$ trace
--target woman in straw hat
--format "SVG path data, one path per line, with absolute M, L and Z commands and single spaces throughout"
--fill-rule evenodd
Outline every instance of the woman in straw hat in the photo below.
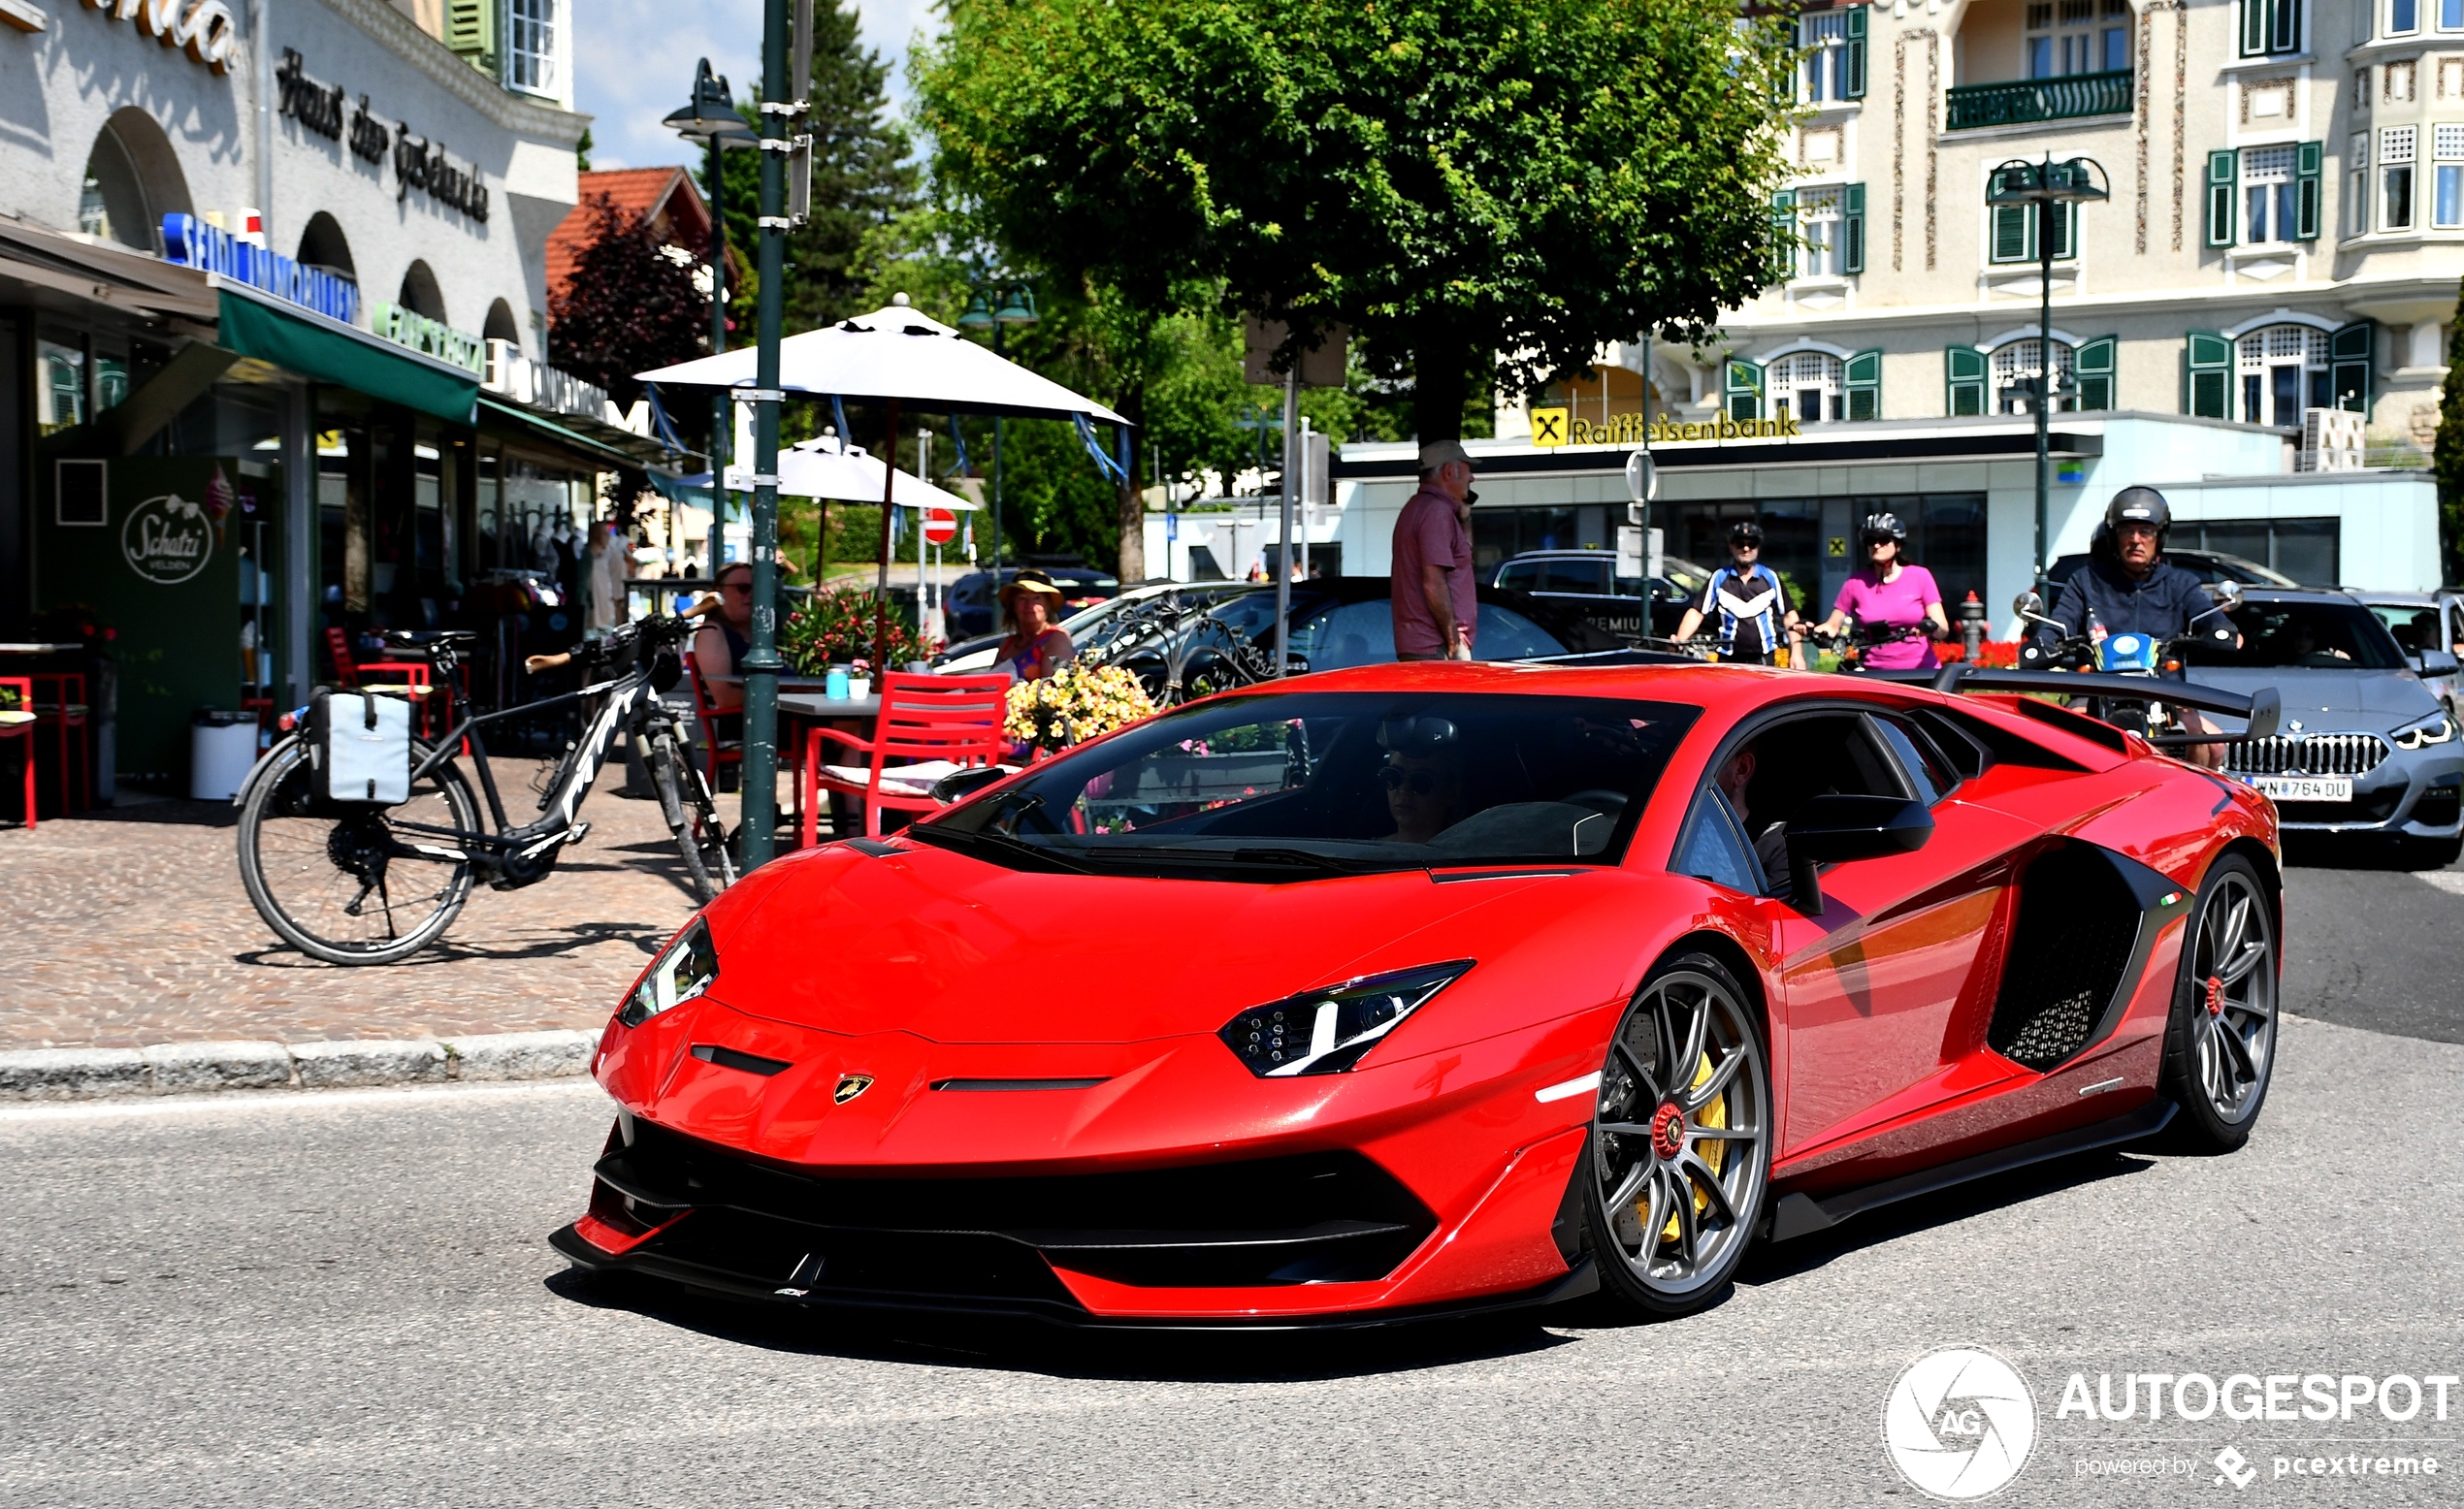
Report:
M 1077 652 L 1068 634 L 1054 623 L 1065 596 L 1045 571 L 1030 567 L 1021 569 L 998 593 L 1003 626 L 1010 631 L 998 647 L 994 669 L 1008 671 L 1021 681 L 1044 679 L 1074 658 Z

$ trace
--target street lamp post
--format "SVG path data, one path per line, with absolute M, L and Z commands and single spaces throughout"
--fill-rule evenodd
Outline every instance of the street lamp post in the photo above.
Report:
M 689 105 L 665 116 L 663 123 L 690 141 L 700 141 L 706 147 L 712 221 L 711 245 L 712 305 L 711 351 L 714 355 L 727 349 L 727 259 L 726 206 L 723 154 L 726 147 L 755 145 L 759 139 L 745 127 L 725 79 L 714 75 L 707 57 L 701 59 Z M 712 529 L 724 531 L 724 473 L 731 443 L 732 428 L 729 396 L 723 392 L 713 396 L 710 450 Z M 710 568 L 717 569 L 715 546 Z
M 2079 157 L 2057 163 L 2048 155 L 2038 164 L 2014 159 L 1995 168 L 1989 180 L 1988 206 L 2034 205 L 2040 281 L 2040 336 L 2039 369 L 2032 388 L 2036 466 L 2032 581 L 2042 581 L 2048 569 L 2050 475 L 2049 414 L 2055 396 L 2050 289 L 2057 211 L 2065 205 L 2109 199 L 2109 191 L 2094 181 L 2104 171 L 2091 159 Z
M 1039 318 L 1031 286 L 1022 281 L 989 277 L 971 284 L 968 306 L 958 319 L 960 326 L 977 330 L 990 328 L 994 355 L 1005 355 L 1005 330 L 1011 326 L 1036 323 Z M 989 549 L 991 577 L 997 597 L 1000 564 L 1002 517 L 1002 416 L 996 413 L 993 419 Z

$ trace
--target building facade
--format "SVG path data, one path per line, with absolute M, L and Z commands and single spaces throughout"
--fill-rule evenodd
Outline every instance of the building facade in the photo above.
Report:
M 579 631 L 554 583 L 564 548 L 589 520 L 601 473 L 659 454 L 612 414 L 603 394 L 546 366 L 547 241 L 577 200 L 575 149 L 588 121 L 572 111 L 566 0 L 139 0 L 117 5 L 0 2 L 0 617 L 16 638 L 76 621 L 111 626 L 119 682 L 112 749 L 99 770 L 178 783 L 186 721 L 198 710 L 297 706 L 373 628 L 460 626 L 479 629 L 490 653 L 480 690 L 510 678 L 507 658 Z

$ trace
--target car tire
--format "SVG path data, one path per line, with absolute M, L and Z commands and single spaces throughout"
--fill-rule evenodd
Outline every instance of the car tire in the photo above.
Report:
M 1773 1110 L 1769 1058 L 1754 998 L 1715 956 L 1692 951 L 1664 960 L 1649 973 L 1620 1019 L 1604 1059 L 1584 1179 L 1587 1239 L 1599 1267 L 1603 1296 L 1646 1318 L 1670 1318 L 1700 1311 L 1724 1298 L 1759 1226 L 1768 1186 Z
M 2275 1060 L 2279 954 L 2278 918 L 2268 891 L 2253 863 L 2241 854 L 2226 854 L 2211 866 L 2184 939 L 2175 1000 L 2166 1034 L 2162 1072 L 2163 1092 L 2177 1105 L 2170 1140 L 2181 1151 L 2214 1155 L 2237 1150 L 2246 1142 L 2265 1101 Z

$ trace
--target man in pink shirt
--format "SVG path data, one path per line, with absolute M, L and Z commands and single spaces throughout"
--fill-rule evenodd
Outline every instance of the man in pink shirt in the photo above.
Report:
M 1420 488 L 1402 509 L 1393 533 L 1391 610 L 1398 659 L 1471 659 L 1476 604 L 1472 547 L 1468 530 L 1474 475 L 1468 453 L 1457 439 L 1425 443 L 1419 450 Z

